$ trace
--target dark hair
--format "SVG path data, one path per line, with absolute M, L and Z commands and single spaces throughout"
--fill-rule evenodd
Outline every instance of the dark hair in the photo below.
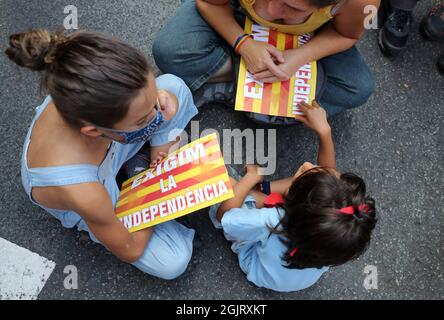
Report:
M 286 267 L 298 269 L 340 265 L 361 255 L 369 244 L 371 233 L 375 226 L 377 220 L 374 200 L 366 195 L 366 189 L 364 181 L 356 175 L 349 173 L 342 173 L 339 178 L 327 168 L 316 168 L 306 172 L 297 179 L 290 188 L 284 204 L 285 214 L 281 222 L 283 231 L 272 230 L 284 236 L 281 240 L 287 245 L 288 249 L 282 258 L 286 263 Z M 354 215 L 341 214 L 338 210 L 351 205 L 354 209 Z M 359 209 L 360 204 L 365 204 L 369 206 L 364 211 Z M 296 253 L 292 257 L 290 253 L 297 247 Z
M 151 70 L 145 57 L 135 48 L 119 40 L 106 35 L 94 32 L 78 31 L 65 36 L 62 31 L 52 32 L 40 29 L 14 34 L 9 37 L 9 47 L 5 52 L 10 59 L 20 66 L 43 72 L 41 86 L 49 92 L 59 112 L 67 123 L 75 127 L 81 127 L 85 121 L 96 125 L 110 128 L 127 114 L 130 103 L 147 84 L 147 76 Z

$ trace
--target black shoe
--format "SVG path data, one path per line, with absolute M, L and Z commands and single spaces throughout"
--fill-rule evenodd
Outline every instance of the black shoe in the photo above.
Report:
M 234 87 L 235 87 L 234 82 L 221 82 L 219 83 L 207 83 L 197 90 L 193 95 L 194 102 L 197 108 L 200 108 L 207 105 L 211 103 L 221 104 L 231 108 L 234 104 L 234 100 L 235 96 Z
M 435 5 L 437 6 L 432 7 L 428 14 L 423 19 L 420 26 L 420 32 L 423 37 L 428 40 L 435 41 L 444 40 L 444 1 L 440 4 Z
M 439 58 L 437 63 L 438 67 L 439 71 L 444 74 L 444 52 L 442 52 L 441 56 Z
M 200 108 L 209 104 L 219 104 L 229 108 L 233 107 L 235 103 L 236 92 L 237 88 L 237 82 L 240 65 L 240 58 L 236 54 L 232 54 L 231 58 L 233 65 L 232 81 L 227 82 L 213 83 L 206 83 L 193 93 L 193 99 L 196 107 Z
M 387 55 L 394 56 L 398 55 L 406 46 L 409 34 L 413 20 L 413 17 L 411 12 L 398 9 L 392 9 L 385 23 L 383 28 L 379 32 L 378 39 L 378 43 L 380 48 L 383 53 Z

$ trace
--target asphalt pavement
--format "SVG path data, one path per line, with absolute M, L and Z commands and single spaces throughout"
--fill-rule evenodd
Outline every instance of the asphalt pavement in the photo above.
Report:
M 201 235 L 204 243 L 195 251 L 187 272 L 175 281 L 164 281 L 145 274 L 124 263 L 77 231 L 65 229 L 42 210 L 32 205 L 23 190 L 20 178 L 20 156 L 25 135 L 34 113 L 34 108 L 42 102 L 44 94 L 39 91 L 38 74 L 17 67 L 0 53 L 0 191 L 0 237 L 55 262 L 56 266 L 38 297 L 42 299 L 336 299 L 444 299 L 443 258 L 443 146 L 444 76 L 438 73 L 435 64 L 444 44 L 425 42 L 417 32 L 419 21 L 434 1 L 424 0 L 416 7 L 414 28 L 406 51 L 395 59 L 382 57 L 376 42 L 377 30 L 370 30 L 357 45 L 376 76 L 376 91 L 365 106 L 336 116 L 331 119 L 339 169 L 358 173 L 366 180 L 369 192 L 376 200 L 380 219 L 369 250 L 357 260 L 332 269 L 314 286 L 304 291 L 285 294 L 255 287 L 247 281 L 221 232 L 214 230 L 205 211 L 190 215 L 191 223 Z M 126 40 L 150 56 L 154 36 L 174 13 L 179 3 L 175 0 L 152 1 L 74 0 L 67 2 L 56 0 L 25 1 L 0 0 L 0 48 L 6 49 L 8 34 L 32 28 L 55 28 L 63 23 L 65 6 L 71 4 L 78 8 L 80 28 L 106 32 Z M 312 132 L 302 126 L 277 129 L 277 167 L 275 177 L 287 177 L 306 160 L 315 161 L 317 141 Z M 250 122 L 239 112 L 215 105 L 201 110 L 196 119 L 200 121 L 200 129 L 213 128 L 219 131 L 226 128 L 260 128 Z M 79 273 L 79 289 L 66 291 L 63 284 L 65 275 L 63 271 L 66 265 L 75 265 Z M 378 289 L 366 289 L 364 268 L 369 265 L 376 266 L 378 274 Z

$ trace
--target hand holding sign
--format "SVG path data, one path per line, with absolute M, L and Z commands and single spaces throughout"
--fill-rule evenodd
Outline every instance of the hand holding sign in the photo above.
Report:
M 133 232 L 174 219 L 226 200 L 234 196 L 220 149 L 216 134 L 212 134 L 193 142 L 166 157 L 156 166 L 124 182 L 116 208 L 116 215 L 129 231 Z

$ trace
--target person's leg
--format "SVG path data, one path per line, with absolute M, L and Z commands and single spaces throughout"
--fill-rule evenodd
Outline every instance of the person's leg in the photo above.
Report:
M 175 74 L 185 81 L 192 91 L 196 91 L 222 68 L 227 66 L 227 62 L 230 58 L 232 48 L 214 31 L 201 16 L 198 11 L 194 0 L 184 0 L 175 15 L 158 34 L 154 41 L 153 50 L 153 54 L 156 64 L 162 72 Z
M 318 101 L 326 110 L 329 116 L 365 104 L 374 91 L 375 84 L 373 76 L 366 63 L 356 47 L 352 48 L 343 52 L 321 59 L 320 62 L 324 68 L 327 79 L 323 93 Z
M 420 27 L 420 32 L 423 37 L 427 40 L 434 41 L 440 41 L 444 40 L 444 1 L 441 2 L 432 7 L 422 20 Z
M 193 239 L 196 232 L 173 220 L 155 226 L 152 236 L 141 258 L 133 264 L 138 269 L 148 274 L 167 280 L 175 279 L 184 273 L 191 259 L 193 248 Z

